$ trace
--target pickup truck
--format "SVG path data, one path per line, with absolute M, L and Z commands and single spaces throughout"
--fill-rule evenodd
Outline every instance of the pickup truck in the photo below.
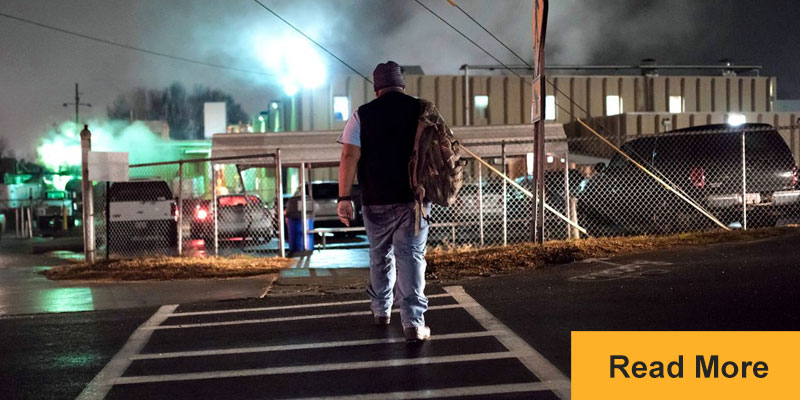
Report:
M 73 201 L 69 193 L 65 191 L 52 190 L 44 191 L 44 196 L 36 205 L 36 218 L 37 224 L 40 234 L 45 235 L 51 235 L 62 230 L 64 217 L 66 214 L 67 224 L 67 229 L 71 229 L 74 225 L 74 210 Z
M 115 182 L 111 183 L 107 194 L 109 207 L 108 214 L 108 245 L 111 252 L 123 251 L 135 248 L 139 245 L 146 244 L 150 250 L 154 244 L 158 248 L 171 248 L 177 245 L 177 207 L 170 188 L 164 180 L 142 179 L 123 182 Z

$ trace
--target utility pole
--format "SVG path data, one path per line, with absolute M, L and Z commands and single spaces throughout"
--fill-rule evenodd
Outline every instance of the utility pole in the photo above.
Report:
M 534 65 L 532 89 L 532 104 L 531 119 L 534 126 L 534 164 L 532 181 L 535 194 L 532 206 L 532 239 L 539 244 L 543 243 L 544 235 L 544 210 L 545 196 L 544 173 L 545 141 L 545 93 L 545 38 L 549 4 L 547 0 L 535 0 L 533 13 L 532 30 Z
M 94 211 L 92 187 L 89 177 L 88 166 L 88 157 L 91 150 L 91 133 L 86 124 L 80 133 L 81 145 L 82 198 L 83 210 L 83 218 L 82 223 L 83 227 L 84 249 L 85 259 L 87 263 L 94 263 L 95 259 L 95 243 L 94 220 Z
M 85 106 L 90 108 L 93 106 L 88 103 L 80 103 L 80 94 L 79 90 L 78 83 L 75 83 L 75 99 L 74 103 L 63 103 L 63 107 L 67 107 L 71 105 L 75 105 L 75 121 L 76 127 L 80 126 L 79 115 L 79 106 Z

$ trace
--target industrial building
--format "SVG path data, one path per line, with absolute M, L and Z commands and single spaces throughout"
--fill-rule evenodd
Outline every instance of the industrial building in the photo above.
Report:
M 775 77 L 760 76 L 760 66 L 737 66 L 727 62 L 709 66 L 681 66 L 659 65 L 649 59 L 639 65 L 591 66 L 555 66 L 549 73 L 546 89 L 546 112 L 548 168 L 560 168 L 567 150 L 566 139 L 585 137 L 588 133 L 574 121 L 579 118 L 591 125 L 604 127 L 603 134 L 618 145 L 634 137 L 685 127 L 714 123 L 725 123 L 733 112 L 751 122 L 764 122 L 782 126 L 795 125 L 800 112 L 776 111 L 777 82 Z M 465 145 L 475 146 L 482 142 L 496 145 L 475 148 L 481 156 L 499 157 L 501 142 L 519 143 L 504 149 L 508 156 L 524 156 L 531 152 L 532 144 L 520 144 L 521 140 L 531 139 L 531 83 L 523 68 L 516 77 L 496 66 L 476 66 L 464 65 L 458 75 L 405 74 L 406 93 L 433 101 Z M 371 84 L 359 76 L 336 76 L 320 88 L 301 90 L 294 98 L 270 106 L 279 111 L 280 121 L 272 119 L 270 127 L 296 127 L 294 132 L 250 133 L 213 135 L 212 156 L 230 156 L 282 148 L 289 163 L 309 162 L 321 167 L 329 167 L 337 164 L 340 148 L 334 141 L 354 110 L 375 97 Z M 572 159 L 565 162 L 585 165 L 606 159 L 611 155 L 609 149 L 576 152 L 570 148 Z M 780 131 L 796 158 L 800 160 L 800 131 L 794 128 Z M 313 171 L 312 179 L 337 179 L 336 168 L 318 168 Z

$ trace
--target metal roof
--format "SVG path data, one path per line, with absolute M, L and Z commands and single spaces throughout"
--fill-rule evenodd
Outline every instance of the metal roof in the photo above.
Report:
M 336 140 L 341 131 L 298 131 L 296 132 L 260 133 L 223 133 L 213 135 L 212 142 L 211 157 L 235 157 L 263 153 L 272 153 L 278 148 L 281 152 L 281 162 L 285 165 L 298 164 L 302 162 L 317 164 L 338 164 L 341 153 L 341 146 Z M 456 137 L 462 145 L 467 146 L 480 157 L 495 157 L 501 155 L 501 143 L 506 141 L 506 156 L 523 156 L 533 150 L 533 125 L 520 125 L 466 126 L 452 128 Z M 545 128 L 546 138 L 545 152 L 563 154 L 567 149 L 566 138 L 562 124 L 547 124 Z

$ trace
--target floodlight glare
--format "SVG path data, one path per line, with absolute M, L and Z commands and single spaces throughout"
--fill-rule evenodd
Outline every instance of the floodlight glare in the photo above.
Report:
M 326 79 L 325 65 L 315 48 L 306 39 L 295 36 L 291 36 L 280 39 L 261 38 L 257 39 L 255 44 L 259 55 L 263 63 L 277 76 L 277 80 L 283 88 L 287 95 L 292 96 L 302 88 L 316 88 L 323 84 Z
M 730 113 L 727 117 L 727 123 L 728 125 L 733 127 L 740 126 L 746 123 L 746 117 L 744 114 L 736 113 Z

